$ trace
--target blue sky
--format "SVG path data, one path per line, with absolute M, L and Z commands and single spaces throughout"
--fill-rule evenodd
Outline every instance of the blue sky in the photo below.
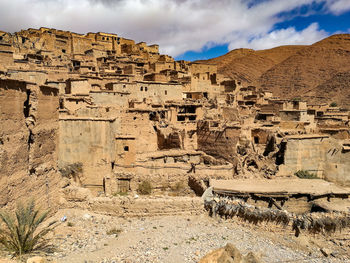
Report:
M 317 23 L 320 30 L 324 30 L 326 34 L 325 37 L 333 34 L 342 33 L 350 33 L 350 11 L 347 11 L 339 13 L 332 13 L 328 11 L 325 8 L 324 4 L 312 6 L 311 10 L 295 10 L 285 13 L 283 13 L 282 20 L 274 25 L 270 32 L 277 30 L 293 27 L 298 32 L 303 31 L 309 24 Z M 229 43 L 208 48 L 204 48 L 199 51 L 188 51 L 175 57 L 178 60 L 191 60 L 189 61 L 207 59 L 217 57 L 225 54 L 230 51 Z M 285 44 L 289 44 L 287 40 Z M 245 49 L 245 46 L 241 47 Z M 307 42 L 306 44 L 311 44 Z
M 161 53 L 170 55 L 178 59 L 192 60 L 212 58 L 224 54 L 233 49 L 240 48 L 265 49 L 283 45 L 312 44 L 332 34 L 342 32 L 349 32 L 350 26 L 350 0 L 18 0 L 0 1 L 0 30 L 14 32 L 31 27 L 36 28 L 44 26 L 81 33 L 94 32 L 106 32 L 115 33 L 123 37 L 146 42 L 150 44 L 159 44 Z

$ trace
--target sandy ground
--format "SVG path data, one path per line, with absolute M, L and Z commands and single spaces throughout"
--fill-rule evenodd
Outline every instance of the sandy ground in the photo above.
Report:
M 278 263 L 283 262 L 350 262 L 350 231 L 341 234 L 337 233 L 327 237 L 320 235 L 314 236 L 306 235 L 296 238 L 289 227 L 285 228 L 271 224 L 256 226 L 244 222 L 238 219 L 226 220 L 219 218 L 211 218 L 205 214 L 194 216 L 172 216 L 137 218 L 123 218 L 91 213 L 87 211 L 70 209 L 60 211 L 53 217 L 57 219 L 67 216 L 67 220 L 55 229 L 52 235 L 53 243 L 57 248 L 56 252 L 48 257 L 58 262 L 160 262 L 164 263 L 195 262 L 212 250 L 223 246 L 228 242 L 233 243 L 244 255 L 251 251 L 261 256 L 264 262 Z M 333 254 L 326 257 L 321 253 L 321 249 L 326 249 Z

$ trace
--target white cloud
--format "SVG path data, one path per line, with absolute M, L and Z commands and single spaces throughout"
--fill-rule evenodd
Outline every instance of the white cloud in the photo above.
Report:
M 326 6 L 328 10 L 332 13 L 336 14 L 337 15 L 341 14 L 350 10 L 350 1 L 348 0 L 327 0 Z
M 101 31 L 117 33 L 123 37 L 131 38 L 137 41 L 145 41 L 150 44 L 156 43 L 160 45 L 161 52 L 176 56 L 190 50 L 199 51 L 205 47 L 228 43 L 230 47 L 253 47 L 259 49 L 284 44 L 307 44 L 311 41 L 316 41 L 325 36 L 325 32 L 318 29 L 317 25 L 311 25 L 301 32 L 297 32 L 294 28 L 271 31 L 276 23 L 284 19 L 278 15 L 282 12 L 287 12 L 308 4 L 327 1 L 326 6 L 335 13 L 341 2 L 350 2 L 345 0 L 267 0 L 262 2 L 238 0 L 88 0 L 18 0 L 4 1 L 0 0 L 0 29 L 12 32 L 31 27 L 37 28 L 41 26 L 52 27 L 81 33 Z
M 266 34 L 263 34 L 253 38 L 249 41 L 237 42 L 239 43 L 234 42 L 229 45 L 230 49 L 238 48 L 242 46 L 249 48 L 256 49 L 266 49 L 282 45 L 292 45 L 311 44 L 317 41 L 326 37 L 327 33 L 324 31 L 319 29 L 318 23 L 313 23 L 301 31 L 296 31 L 294 27 L 290 27 L 286 29 L 275 30 Z

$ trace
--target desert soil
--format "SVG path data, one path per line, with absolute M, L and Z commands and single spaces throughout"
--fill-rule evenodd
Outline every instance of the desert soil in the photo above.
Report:
M 44 255 L 50 262 L 69 263 L 80 262 L 84 263 L 97 262 L 125 262 L 129 263 L 144 262 L 176 263 L 183 262 L 196 262 L 211 250 L 224 246 L 229 242 L 233 244 L 245 255 L 251 251 L 262 258 L 265 263 L 299 262 L 303 263 L 310 262 L 350 262 L 350 232 L 338 233 L 331 236 L 313 235 L 302 235 L 296 239 L 290 227 L 284 228 L 270 223 L 257 226 L 244 222 L 237 218 L 230 220 L 224 220 L 220 218 L 211 218 L 205 213 L 198 215 L 190 215 L 135 218 L 124 218 L 93 213 L 89 211 L 80 209 L 65 209 L 57 212 L 48 222 L 66 217 L 66 221 L 60 223 L 48 237 L 54 248 L 54 252 Z M 328 257 L 324 256 L 321 249 L 329 254 Z
M 58 220 L 64 216 L 68 219 L 56 227 L 51 237 L 52 243 L 56 248 L 56 252 L 48 256 L 49 259 L 58 262 L 160 262 L 164 263 L 195 262 L 212 250 L 223 246 L 229 242 L 235 245 L 244 255 L 251 251 L 261 256 L 264 262 L 350 262 L 350 253 L 349 232 L 327 237 L 319 235 L 315 236 L 303 235 L 297 239 L 289 227 L 285 228 L 271 224 L 255 226 L 237 219 L 231 220 L 225 220 L 218 218 L 211 218 L 204 213 L 200 215 L 151 217 L 141 218 L 123 218 L 97 214 L 87 211 L 75 209 L 66 209 L 59 212 L 52 218 Z M 322 254 L 321 249 L 333 254 L 326 257 Z

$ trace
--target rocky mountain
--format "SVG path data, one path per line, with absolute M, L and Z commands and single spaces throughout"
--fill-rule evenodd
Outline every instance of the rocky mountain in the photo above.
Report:
M 299 50 L 306 46 L 282 46 L 271 49 L 265 50 L 260 50 L 256 51 L 251 49 L 235 49 L 224 55 L 219 57 L 208 60 L 207 62 L 219 65 L 218 66 L 218 72 L 229 76 L 239 80 L 244 83 L 249 84 L 253 84 L 257 85 L 256 81 L 262 74 L 277 64 L 281 62 L 290 56 L 294 54 Z
M 258 86 L 271 91 L 277 96 L 285 98 L 301 97 L 315 103 L 322 102 L 329 102 L 336 101 L 339 105 L 349 107 L 350 90 L 349 86 L 350 80 L 350 34 L 339 34 L 334 35 L 308 46 L 285 46 L 277 47 L 272 49 L 255 51 L 248 49 L 240 49 L 234 50 L 220 57 L 208 60 L 209 62 L 217 64 L 219 72 L 229 76 L 234 77 L 244 83 Z

